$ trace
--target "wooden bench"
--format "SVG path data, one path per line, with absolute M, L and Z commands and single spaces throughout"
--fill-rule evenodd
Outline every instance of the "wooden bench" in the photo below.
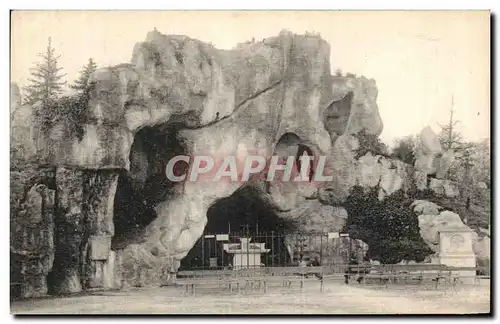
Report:
M 359 265 L 339 265 L 312 267 L 271 267 L 251 269 L 223 270 L 208 270 L 180 271 L 177 278 L 184 277 L 182 285 L 186 287 L 186 292 L 193 294 L 197 286 L 217 282 L 219 286 L 227 286 L 231 293 L 236 287 L 240 292 L 240 288 L 249 289 L 263 289 L 267 292 L 269 279 L 274 278 L 282 281 L 281 286 L 290 288 L 294 284 L 299 284 L 302 290 L 305 281 L 320 281 L 320 291 L 323 291 L 324 280 L 328 278 L 341 278 L 346 276 L 355 277 L 364 283 L 374 279 L 387 287 L 389 284 L 402 282 L 406 285 L 415 281 L 419 285 L 429 281 L 435 283 L 436 287 L 443 281 L 454 285 L 460 281 L 460 276 L 453 276 L 454 272 L 474 270 L 478 268 L 447 267 L 443 265 L 432 264 L 394 265 L 371 265 L 361 264 Z
M 441 281 L 446 283 L 451 282 L 451 278 L 450 271 L 445 271 L 439 270 L 437 271 L 413 272 L 402 271 L 400 272 L 393 272 L 395 271 L 384 273 L 379 272 L 377 273 L 370 273 L 365 275 L 364 278 L 366 280 L 376 280 L 385 285 L 386 287 L 390 284 L 396 284 L 399 282 L 403 282 L 405 286 L 412 281 L 417 282 L 420 286 L 424 283 L 429 281 L 435 283 L 436 289 Z
M 267 292 L 267 279 L 265 278 L 260 277 L 256 277 L 254 278 L 247 278 L 243 280 L 245 280 L 245 284 L 244 289 L 247 290 L 248 288 L 253 289 L 256 285 L 259 292 L 263 287 L 263 292 Z
M 300 289 L 302 290 L 304 286 L 304 282 L 312 281 L 316 282 L 320 281 L 320 291 L 322 292 L 324 288 L 324 280 L 322 276 L 320 279 L 316 278 L 298 277 L 284 277 L 281 285 L 287 288 L 291 288 L 293 282 L 294 283 L 299 283 L 300 285 Z
M 209 280 L 203 279 L 205 280 L 190 280 L 176 281 L 176 283 L 184 287 L 184 295 L 195 295 L 196 287 L 217 284 L 218 287 L 226 286 L 230 293 L 234 292 L 233 291 L 233 287 L 237 289 L 238 293 L 240 292 L 240 280 L 227 280 L 215 279 Z

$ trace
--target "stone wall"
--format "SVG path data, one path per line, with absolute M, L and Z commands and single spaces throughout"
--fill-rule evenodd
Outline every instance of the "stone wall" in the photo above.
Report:
M 11 287 L 14 297 L 37 297 L 50 293 L 54 294 L 78 292 L 85 288 L 103 287 L 106 280 L 103 269 L 110 266 L 111 237 L 113 233 L 113 205 L 118 173 L 108 170 L 86 170 L 62 168 L 51 168 L 33 169 L 29 168 L 11 171 L 11 269 L 13 276 Z

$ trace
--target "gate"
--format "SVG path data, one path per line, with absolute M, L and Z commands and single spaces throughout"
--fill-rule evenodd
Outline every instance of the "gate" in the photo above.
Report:
M 179 270 L 204 270 L 276 267 L 297 266 L 301 260 L 309 265 L 331 265 L 347 263 L 350 255 L 360 255 L 360 249 L 351 238 L 338 233 L 313 233 L 291 232 L 251 232 L 247 231 L 227 233 L 204 233 L 181 263 Z

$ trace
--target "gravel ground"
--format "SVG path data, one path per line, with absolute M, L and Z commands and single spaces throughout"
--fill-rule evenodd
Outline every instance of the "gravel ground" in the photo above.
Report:
M 242 291 L 239 295 L 235 292 L 231 293 L 221 288 L 207 286 L 197 289 L 196 296 L 184 296 L 182 287 L 168 287 L 97 293 L 85 296 L 60 298 L 51 298 L 11 302 L 11 312 L 15 314 L 162 314 L 441 314 L 457 314 L 488 313 L 490 309 L 490 296 L 489 285 L 463 286 L 452 289 L 437 289 L 430 287 L 376 287 L 355 285 L 344 285 L 338 282 L 325 283 L 324 292 L 319 292 L 319 282 L 307 282 L 301 292 L 300 287 L 283 288 L 278 283 L 270 284 L 267 293 L 252 291 Z

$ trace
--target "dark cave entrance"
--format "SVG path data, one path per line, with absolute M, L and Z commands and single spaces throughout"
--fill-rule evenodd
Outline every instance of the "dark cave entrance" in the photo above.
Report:
M 285 266 L 291 263 L 290 255 L 284 242 L 284 234 L 295 230 L 296 226 L 291 222 L 280 218 L 273 210 L 261 197 L 260 189 L 250 186 L 246 186 L 239 189 L 229 197 L 221 199 L 209 208 L 207 213 L 208 221 L 202 237 L 197 241 L 186 257 L 182 260 L 179 270 L 210 269 L 221 269 L 230 268 L 234 263 L 234 257 L 224 251 L 224 244 L 235 243 L 240 243 L 240 238 L 244 237 L 251 238 L 250 244 L 255 243 L 264 243 L 269 252 L 263 254 L 259 262 L 265 266 Z M 255 260 L 246 260 L 247 264 L 253 264 Z M 256 258 L 252 254 L 243 257 Z
M 176 195 L 182 184 L 177 182 L 172 182 L 167 179 L 165 170 L 168 160 L 177 155 L 187 155 L 188 151 L 183 139 L 178 135 L 179 125 L 170 123 L 149 127 L 145 127 L 136 133 L 129 157 L 131 170 L 120 175 L 115 196 L 114 215 L 115 234 L 112 241 L 112 250 L 122 249 L 127 245 L 141 238 L 140 232 L 157 217 L 154 207 L 160 202 Z M 188 168 L 188 164 L 181 161 L 176 164 L 175 175 L 182 175 Z

